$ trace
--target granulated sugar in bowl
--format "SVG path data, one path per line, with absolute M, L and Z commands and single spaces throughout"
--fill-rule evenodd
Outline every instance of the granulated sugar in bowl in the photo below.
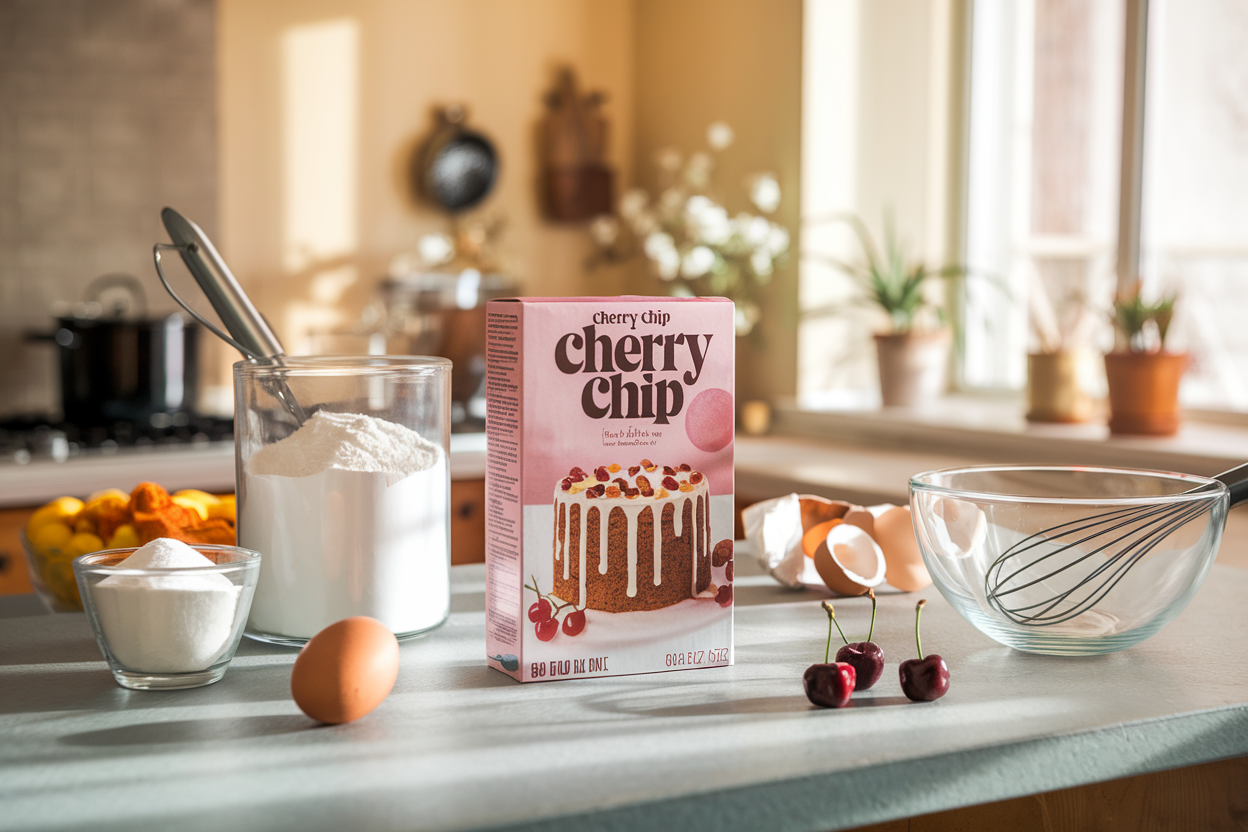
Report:
M 237 646 L 256 582 L 260 558 L 256 553 L 232 546 L 191 546 L 175 539 L 159 538 L 139 548 L 110 550 L 79 557 L 73 565 L 81 596 L 98 643 L 119 685 L 139 689 L 176 689 L 210 684 L 222 678 Z

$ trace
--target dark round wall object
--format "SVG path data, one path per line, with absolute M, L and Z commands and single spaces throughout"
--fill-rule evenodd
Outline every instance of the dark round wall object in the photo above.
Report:
M 476 134 L 464 133 L 442 146 L 431 160 L 426 171 L 426 187 L 431 197 L 448 211 L 456 212 L 468 209 L 478 204 L 490 193 L 497 177 L 497 161 L 494 150 L 488 141 Z
M 438 113 L 439 124 L 416 158 L 413 172 L 417 189 L 420 194 L 449 212 L 456 213 L 472 208 L 484 200 L 492 190 L 498 177 L 499 164 L 496 149 L 486 136 L 463 127 L 465 115 L 461 107 L 451 106 Z

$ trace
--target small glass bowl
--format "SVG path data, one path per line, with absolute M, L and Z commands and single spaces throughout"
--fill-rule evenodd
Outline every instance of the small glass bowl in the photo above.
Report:
M 81 556 L 73 561 L 74 574 L 94 635 L 119 686 L 143 690 L 194 688 L 221 680 L 238 646 L 251 605 L 261 560 L 260 553 L 234 546 L 193 544 L 193 548 L 214 562 L 213 566 L 186 568 L 136 569 L 118 565 L 137 549 L 133 548 L 114 549 Z
M 1228 509 L 1228 488 L 1216 479 L 1172 473 L 1075 466 L 981 466 L 921 473 L 910 479 L 913 524 L 923 558 L 938 590 L 962 616 L 982 632 L 1001 643 L 1026 652 L 1071 656 L 1104 654 L 1130 647 L 1154 635 L 1184 609 L 1204 580 L 1216 556 Z
M 26 558 L 31 585 L 48 610 L 55 613 L 79 612 L 83 610 L 72 566 L 74 556 L 56 548 L 44 550 L 37 549 L 29 540 L 23 528 L 18 535 Z

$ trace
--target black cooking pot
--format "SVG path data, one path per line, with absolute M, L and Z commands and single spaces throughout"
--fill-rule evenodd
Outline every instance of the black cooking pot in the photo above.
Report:
M 174 414 L 195 412 L 196 404 L 199 328 L 176 313 L 167 317 L 132 320 L 112 320 L 63 317 L 58 319 L 59 328 L 54 337 L 58 347 L 64 420 L 81 425 L 102 425 L 124 420 L 163 426 Z
M 112 274 L 97 278 L 88 288 L 89 301 L 78 306 L 82 314 L 59 316 L 55 333 L 31 335 L 33 339 L 54 341 L 58 346 L 63 415 L 64 420 L 82 426 L 107 425 L 118 421 L 137 422 L 163 428 L 179 414 L 193 415 L 197 402 L 199 327 L 178 314 L 157 317 L 146 315 L 145 296 L 140 283 L 130 275 Z

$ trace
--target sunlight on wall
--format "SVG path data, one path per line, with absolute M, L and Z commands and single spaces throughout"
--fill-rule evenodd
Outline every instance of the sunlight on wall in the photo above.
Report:
M 859 69 L 858 40 L 860 9 L 858 0 L 805 0 L 803 22 L 803 86 L 801 218 L 802 222 L 799 297 L 804 320 L 799 330 L 799 393 L 821 393 L 831 388 L 866 386 L 870 377 L 854 385 L 844 378 L 844 363 L 830 358 L 828 344 L 865 343 L 862 337 L 853 337 L 861 327 L 844 315 L 855 290 L 828 262 L 827 257 L 850 263 L 860 255 L 850 227 L 831 217 L 856 210 L 858 185 L 856 161 L 858 157 Z M 830 314 L 821 311 L 831 307 L 842 311 Z
M 359 24 L 349 18 L 291 27 L 282 36 L 284 167 L 284 233 L 283 264 L 287 272 L 302 272 L 317 263 L 354 252 L 357 246 L 357 167 Z

